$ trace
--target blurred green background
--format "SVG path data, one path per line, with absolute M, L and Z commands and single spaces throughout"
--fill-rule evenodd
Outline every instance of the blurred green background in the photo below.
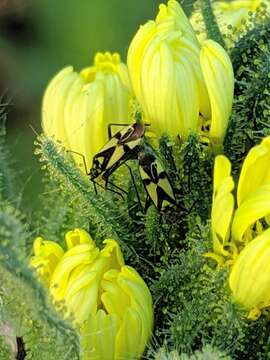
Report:
M 23 204 L 30 209 L 35 209 L 38 205 L 38 194 L 42 191 L 41 176 L 38 163 L 33 154 L 35 135 L 30 125 L 40 133 L 40 112 L 42 96 L 47 83 L 54 74 L 66 65 L 73 65 L 76 70 L 89 66 L 96 51 L 118 51 L 125 62 L 129 43 L 139 26 L 149 19 L 153 19 L 157 12 L 159 3 L 167 1 L 155 0 L 23 0 L 0 0 L 0 95 L 4 94 L 5 99 L 11 101 L 7 125 L 9 145 L 16 163 L 16 168 L 19 173 L 20 184 L 18 184 L 18 192 L 23 192 Z M 186 10 L 190 11 L 192 1 L 186 0 L 181 2 Z

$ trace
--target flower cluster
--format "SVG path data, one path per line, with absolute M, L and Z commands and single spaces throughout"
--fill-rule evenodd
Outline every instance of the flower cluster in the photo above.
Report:
M 134 122 L 129 117 L 131 100 L 135 97 L 143 116 L 143 120 L 151 125 L 150 130 L 159 135 L 166 133 L 174 137 L 179 136 L 185 139 L 192 132 L 203 134 L 204 140 L 221 145 L 227 128 L 232 106 L 234 79 L 231 61 L 225 50 L 213 40 L 207 40 L 200 45 L 195 33 L 179 3 L 175 0 L 169 0 L 167 5 L 161 4 L 156 19 L 141 26 L 131 42 L 128 52 L 127 61 L 128 67 L 122 63 L 118 54 L 99 53 L 95 56 L 94 65 L 77 73 L 71 67 L 67 67 L 55 76 L 47 87 L 42 105 L 43 119 L 43 129 L 45 134 L 58 140 L 70 151 L 79 153 L 85 157 L 88 170 L 91 164 L 92 157 L 107 140 L 107 127 L 110 123 L 119 124 Z
M 269 169 L 270 153 L 270 137 L 266 137 L 261 143 L 250 150 L 243 163 L 237 187 L 237 207 L 235 211 L 234 207 L 235 201 L 232 192 L 235 185 L 231 175 L 231 165 L 229 160 L 223 155 L 216 156 L 214 170 L 214 183 L 212 213 L 212 227 L 213 253 L 207 254 L 221 264 L 233 265 L 230 275 L 229 282 L 235 300 L 250 310 L 261 309 L 269 306 L 270 300 L 270 230 L 269 226 L 270 204 L 270 173 Z
M 127 359 L 139 359 L 143 353 L 152 331 L 153 321 L 153 309 L 151 295 L 146 285 L 138 273 L 131 267 L 124 264 L 124 260 L 118 243 L 111 239 L 103 240 L 104 248 L 100 250 L 87 232 L 81 229 L 75 229 L 67 233 L 65 238 L 67 247 L 65 252 L 60 245 L 50 241 L 46 241 L 39 237 L 34 241 L 34 255 L 31 260 L 31 265 L 36 271 L 40 279 L 48 289 L 56 307 L 64 313 L 65 317 L 72 318 L 80 333 L 81 343 L 82 359 L 106 359 L 110 360 Z

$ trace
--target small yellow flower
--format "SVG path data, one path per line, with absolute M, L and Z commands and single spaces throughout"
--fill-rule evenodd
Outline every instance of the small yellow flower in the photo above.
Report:
M 229 283 L 234 299 L 248 310 L 252 310 L 257 313 L 256 309 L 261 309 L 270 306 L 270 228 L 254 239 L 243 249 L 232 268 L 229 279 Z
M 201 47 L 191 26 L 179 3 L 174 0 L 169 0 L 167 5 L 161 4 L 155 21 L 149 21 L 138 30 L 130 45 L 128 53 L 128 67 L 132 85 L 136 97 L 142 108 L 146 120 L 158 134 L 167 133 L 173 136 L 179 135 L 185 139 L 191 132 L 200 132 L 201 126 L 200 113 L 204 120 L 210 123 L 210 137 L 213 142 L 222 143 L 227 126 L 232 106 L 233 86 L 234 81 L 232 67 L 230 60 L 224 49 L 213 41 L 207 41 Z
M 41 280 L 47 285 L 49 284 L 53 273 L 57 265 L 64 254 L 64 250 L 57 243 L 50 241 L 43 240 L 41 237 L 35 239 L 33 247 L 34 249 L 34 255 L 31 259 L 30 264 L 36 271 Z
M 64 312 L 66 317 L 71 317 L 80 334 L 81 348 L 81 355 L 83 360 L 101 360 L 140 359 L 151 335 L 153 324 L 153 309 L 152 298 L 148 288 L 138 273 L 131 266 L 126 266 L 118 243 L 112 239 L 108 239 L 103 242 L 104 248 L 100 251 L 88 233 L 82 229 L 75 229 L 66 233 L 66 241 L 68 249 L 64 254 L 62 249 L 61 257 L 51 270 L 50 277 L 46 284 L 57 307 Z M 51 243 L 50 248 L 50 255 L 54 252 L 58 254 L 58 245 Z M 39 272 L 39 269 L 31 262 L 32 266 Z M 37 239 L 34 245 L 37 249 L 38 244 Z
M 127 123 L 129 116 L 129 103 L 131 99 L 131 95 L 127 70 L 125 65 L 121 62 L 120 57 L 117 53 L 112 54 L 107 52 L 103 54 L 99 53 L 95 55 L 94 65 L 83 70 L 79 73 L 75 72 L 71 66 L 67 67 L 58 73 L 51 81 L 48 86 L 44 95 L 42 107 L 42 125 L 44 133 L 49 137 L 53 137 L 58 140 L 65 146 L 67 150 L 76 151 L 84 156 L 88 170 L 92 164 L 92 158 L 104 144 L 108 140 L 107 133 L 107 127 L 109 123 Z M 78 155 L 73 155 L 76 162 L 82 164 L 82 158 Z

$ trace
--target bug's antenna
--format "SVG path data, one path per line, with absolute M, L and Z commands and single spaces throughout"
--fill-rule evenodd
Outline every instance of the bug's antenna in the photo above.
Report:
M 39 136 L 38 132 L 37 132 L 31 124 L 29 124 L 29 126 L 36 136 Z

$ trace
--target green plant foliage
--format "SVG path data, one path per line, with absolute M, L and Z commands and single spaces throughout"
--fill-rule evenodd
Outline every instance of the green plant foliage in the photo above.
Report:
M 11 200 L 14 196 L 14 174 L 11 167 L 12 163 L 11 155 L 5 146 L 5 141 L 6 141 L 5 137 L 6 133 L 5 129 L 5 125 L 7 118 L 7 113 L 6 108 L 8 104 L 4 97 L 0 97 L 0 201 L 7 199 Z
M 157 355 L 156 354 L 155 360 L 230 360 L 231 358 L 218 350 L 217 348 L 214 348 L 209 345 L 207 345 L 202 348 L 202 351 L 195 351 L 195 353 L 190 356 L 183 354 L 179 355 L 178 351 L 173 351 L 169 353 L 167 352 L 163 349 L 161 349 Z
M 270 30 L 270 20 L 266 19 L 242 36 L 231 50 L 231 57 L 234 69 L 235 77 L 235 93 L 233 111 L 231 120 L 224 143 L 224 150 L 226 155 L 232 160 L 234 173 L 237 176 L 242 163 L 245 156 L 251 147 L 260 142 L 263 137 L 270 134 L 270 103 L 269 90 L 270 68 L 270 44 L 269 40 Z

